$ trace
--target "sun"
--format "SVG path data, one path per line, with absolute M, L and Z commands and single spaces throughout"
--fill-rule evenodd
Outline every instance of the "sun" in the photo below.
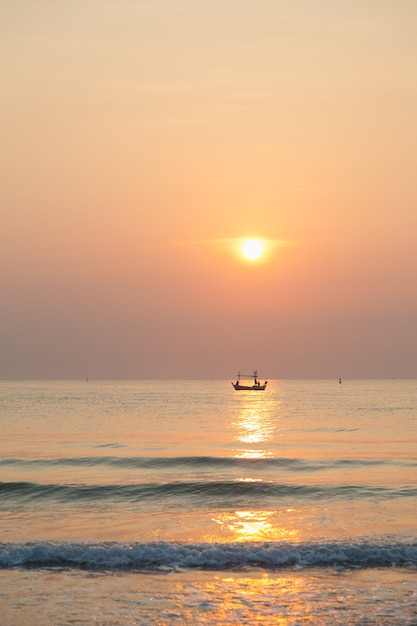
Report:
M 261 240 L 257 239 L 245 239 L 241 245 L 241 251 L 244 257 L 248 260 L 253 261 L 259 259 L 262 255 L 264 251 L 264 244 Z

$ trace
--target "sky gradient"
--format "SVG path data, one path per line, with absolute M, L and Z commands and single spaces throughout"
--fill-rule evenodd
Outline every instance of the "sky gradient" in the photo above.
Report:
M 412 0 L 258 0 L 72 0 L 0 1 L 1 80 L 0 282 L 0 378 L 233 378 L 238 370 L 258 370 L 264 378 L 417 378 L 417 37 L 417 3 Z M 238 253 L 239 241 L 246 236 L 265 239 L 269 253 L 251 264 Z

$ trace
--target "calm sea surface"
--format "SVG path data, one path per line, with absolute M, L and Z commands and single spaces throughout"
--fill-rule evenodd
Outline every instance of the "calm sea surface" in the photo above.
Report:
M 236 392 L 229 381 L 0 382 L 0 625 L 135 624 L 417 624 L 417 381 L 334 381 L 270 381 L 265 392 Z

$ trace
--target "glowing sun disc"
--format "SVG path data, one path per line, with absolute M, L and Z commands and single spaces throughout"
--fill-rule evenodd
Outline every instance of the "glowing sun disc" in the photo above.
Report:
M 255 260 L 259 258 L 262 254 L 264 250 L 264 246 L 261 240 L 255 239 L 249 239 L 244 241 L 241 247 L 242 252 L 245 258 L 249 260 Z

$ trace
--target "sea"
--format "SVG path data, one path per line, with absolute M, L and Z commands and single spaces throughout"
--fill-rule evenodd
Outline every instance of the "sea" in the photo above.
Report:
M 334 625 L 417 625 L 417 380 L 341 380 L 270 380 L 265 391 L 235 391 L 230 380 L 154 381 L 0 381 L 0 626 L 41 625 L 223 624 Z

